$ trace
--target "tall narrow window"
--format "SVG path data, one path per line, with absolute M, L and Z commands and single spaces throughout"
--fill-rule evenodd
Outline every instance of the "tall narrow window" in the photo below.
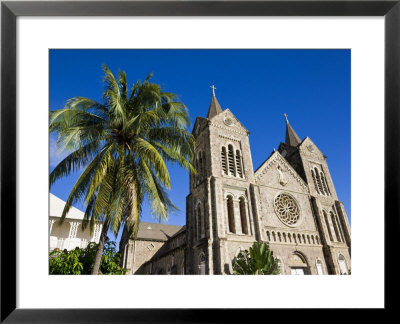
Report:
M 326 179 L 322 171 L 320 174 L 321 180 L 323 187 L 324 190 L 326 195 L 330 195 L 330 194 L 327 184 Z
M 325 211 L 323 211 L 323 213 L 326 225 L 328 232 L 329 237 L 331 241 L 333 241 L 333 237 L 332 236 L 330 224 L 328 220 L 328 217 Z
M 335 217 L 336 221 L 339 231 L 341 237 L 341 241 L 343 242 L 345 241 L 344 238 L 343 230 L 339 220 L 337 216 L 337 214 L 335 214 Z
M 234 151 L 232 145 L 229 145 L 228 148 L 228 161 L 229 171 L 230 175 L 236 176 L 235 175 L 235 166 Z
M 324 191 L 322 185 L 320 176 L 317 168 L 314 168 L 314 169 L 316 176 L 316 180 L 319 192 L 322 194 L 324 194 Z
M 319 189 L 318 188 L 317 182 L 314 170 L 311 170 L 311 172 L 315 188 L 318 194 L 320 193 Z
M 341 241 L 339 230 L 338 226 L 336 222 L 335 216 L 331 210 L 330 215 L 331 219 L 332 219 L 334 230 L 336 235 L 336 239 L 337 241 Z
M 224 147 L 222 147 L 221 154 L 221 162 L 223 173 L 227 175 L 228 174 L 227 161 L 227 157 L 226 148 Z
M 244 234 L 248 234 L 247 214 L 246 211 L 246 203 L 243 197 L 240 197 L 239 201 L 240 211 L 241 224 L 242 228 L 242 233 Z
M 236 167 L 237 175 L 242 178 L 243 176 L 242 164 L 240 152 L 239 150 L 236 150 Z
M 235 229 L 234 212 L 233 200 L 232 196 L 228 196 L 227 199 L 227 204 L 228 220 L 228 224 L 229 232 L 234 233 L 235 233 Z

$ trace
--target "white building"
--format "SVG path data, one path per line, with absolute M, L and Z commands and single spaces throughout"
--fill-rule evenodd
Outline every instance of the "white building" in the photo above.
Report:
M 60 219 L 66 202 L 50 193 L 50 202 L 49 229 L 49 243 L 50 251 L 56 248 L 63 250 L 66 249 L 71 250 L 77 247 L 81 248 L 85 248 L 89 242 L 94 242 L 98 243 L 103 224 L 99 222 L 95 224 L 92 235 L 88 225 L 83 232 L 82 227 L 82 222 L 84 218 L 84 213 L 76 208 L 72 206 L 67 216 L 62 224 L 60 224 Z

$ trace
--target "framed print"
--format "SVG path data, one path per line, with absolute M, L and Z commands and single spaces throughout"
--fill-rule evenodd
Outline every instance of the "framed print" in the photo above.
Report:
M 393 302 L 388 296 L 397 281 L 389 261 L 395 245 L 393 239 L 398 233 L 399 105 L 400 1 L 261 1 L 25 1 L 2 1 L 1 9 L 1 321 L 6 323 L 33 322 L 75 323 L 96 322 L 217 322 L 234 321 L 239 310 L 252 309 L 263 317 L 267 308 L 391 308 Z M 67 80 L 64 71 L 91 64 L 100 50 L 103 56 L 120 62 L 134 58 L 143 64 L 152 59 L 163 65 L 179 63 L 182 71 L 188 71 L 186 83 L 191 83 L 193 96 L 204 83 L 212 98 L 207 119 L 221 114 L 220 130 L 228 131 L 236 127 L 235 136 L 219 133 L 217 142 L 210 139 L 209 147 L 225 141 L 218 151 L 207 155 L 222 157 L 221 173 L 236 181 L 226 185 L 226 195 L 220 197 L 227 211 L 226 230 L 232 238 L 238 231 L 242 238 L 255 232 L 256 226 L 246 214 L 257 212 L 257 199 L 270 199 L 271 203 L 262 206 L 277 215 L 276 222 L 262 230 L 264 236 L 253 240 L 286 243 L 296 239 L 296 253 L 279 263 L 280 270 L 290 274 L 348 274 L 351 269 L 351 276 L 305 276 L 295 281 L 293 276 L 280 276 L 274 281 L 256 276 L 240 279 L 234 276 L 48 276 L 48 255 L 41 250 L 48 245 L 47 218 L 37 216 L 48 212 L 48 108 L 53 100 L 51 80 L 56 80 L 60 90 L 77 81 Z M 351 152 L 341 157 L 351 166 L 351 210 L 353 217 L 350 246 L 350 225 L 347 229 L 339 215 L 347 216 L 339 196 L 325 215 L 326 232 L 346 253 L 320 248 L 321 255 L 314 256 L 312 268 L 297 248 L 297 244 L 323 245 L 311 230 L 300 234 L 300 229 L 308 224 L 306 205 L 296 190 L 310 190 L 281 156 L 291 155 L 290 148 L 302 143 L 293 126 L 290 111 L 279 112 L 286 126 L 286 145 L 277 147 L 254 174 L 261 179 L 269 169 L 269 158 L 281 161 L 273 170 L 279 189 L 273 195 L 250 187 L 244 191 L 238 187 L 236 179 L 243 180 L 251 164 L 250 150 L 239 137 L 246 133 L 233 108 L 222 108 L 217 100 L 220 85 L 213 82 L 219 75 L 210 73 L 198 83 L 200 66 L 205 71 L 204 64 L 227 65 L 225 77 L 237 81 L 237 86 L 228 93 L 243 92 L 243 97 L 253 96 L 259 76 L 274 72 L 273 64 L 255 67 L 257 56 L 273 61 L 275 53 L 288 58 L 290 52 L 300 60 L 313 62 L 303 71 L 306 76 L 315 76 L 314 83 L 308 84 L 315 99 L 324 89 L 316 71 L 318 59 L 330 63 L 332 90 L 347 86 L 348 125 L 333 116 L 341 113 L 335 106 L 339 92 L 330 93 L 323 107 L 312 112 L 318 119 L 303 117 L 306 123 L 321 123 L 319 132 L 332 131 L 332 146 L 341 146 L 339 137 L 351 129 Z M 307 202 L 322 210 L 336 194 L 326 166 L 315 157 L 318 150 L 308 137 L 304 141 L 305 154 L 313 157 L 309 178 L 322 202 L 306 198 Z M 198 253 L 194 269 L 162 267 L 156 263 L 142 265 L 144 274 L 179 272 L 186 274 L 206 274 L 211 257 Z M 288 98 L 307 83 L 304 78 L 289 80 L 281 70 Z M 240 116 L 259 114 L 253 118 L 255 126 L 268 127 L 262 109 L 254 105 Z M 343 59 L 348 72 L 343 80 L 333 76 L 342 67 L 334 57 L 325 54 L 334 52 Z M 194 233 L 200 241 L 205 236 L 206 226 L 199 220 Z M 231 274 L 230 264 L 222 264 L 213 268 L 216 274 Z M 201 199 L 193 202 L 192 214 L 201 215 Z M 193 125 L 195 137 L 204 126 L 201 117 Z M 325 264 L 326 255 L 338 255 L 335 265 Z M 234 75 L 243 65 L 249 66 L 253 73 Z M 196 169 L 203 170 L 204 156 L 199 153 Z M 301 298 L 286 298 L 287 291 L 300 292 Z M 192 177 L 190 187 L 194 191 L 201 178 Z M 268 103 L 273 90 L 267 94 L 257 91 Z M 286 70 L 299 70 L 299 66 L 287 64 Z M 299 189 L 291 190 L 289 180 L 299 185 Z M 371 278 L 368 292 L 363 292 L 365 282 Z M 321 56 L 303 56 L 317 50 Z M 210 252 L 218 247 L 208 242 Z M 254 299 L 241 299 L 246 293 Z M 287 228 L 283 232 L 275 229 L 280 226 Z M 77 228 L 77 222 L 71 222 L 71 228 Z M 301 105 L 293 98 L 291 105 Z

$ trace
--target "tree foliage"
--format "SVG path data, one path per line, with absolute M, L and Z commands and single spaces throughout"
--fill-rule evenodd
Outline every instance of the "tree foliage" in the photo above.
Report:
M 56 249 L 50 252 L 49 256 L 49 273 L 52 274 L 77 275 L 86 274 L 90 274 L 92 270 L 98 246 L 99 245 L 91 241 L 85 249 L 77 248 L 70 251 Z M 118 275 L 125 274 L 127 270 L 120 267 L 120 254 L 116 251 L 115 242 L 106 240 L 101 260 L 99 274 L 108 275 Z
M 241 251 L 238 255 L 233 261 L 233 273 L 239 275 L 276 275 L 280 273 L 279 265 L 278 264 L 278 260 L 273 256 L 273 252 L 269 249 L 269 245 L 264 242 L 256 242 L 247 250 Z
M 142 202 L 148 198 L 153 216 L 160 221 L 166 221 L 170 213 L 177 209 L 170 199 L 167 191 L 171 185 L 167 163 L 176 163 L 192 172 L 196 172 L 190 162 L 194 153 L 195 139 L 187 129 L 190 123 L 187 107 L 177 99 L 177 95 L 162 90 L 160 85 L 150 82 L 151 74 L 142 82 L 138 80 L 129 90 L 126 73 L 119 71 L 117 79 L 111 72 L 104 64 L 104 84 L 103 99 L 101 103 L 91 99 L 82 97 L 75 97 L 68 100 L 64 108 L 51 111 L 49 131 L 58 135 L 56 144 L 60 149 L 72 152 L 56 166 L 50 174 L 50 187 L 58 180 L 74 171 L 83 170 L 70 193 L 61 216 L 62 223 L 73 204 L 83 199 L 86 206 L 82 228 L 89 225 L 92 233 L 95 221 L 104 222 L 93 272 L 98 268 L 105 238 L 109 227 L 116 236 L 123 223 L 132 237 L 136 235 L 140 219 Z

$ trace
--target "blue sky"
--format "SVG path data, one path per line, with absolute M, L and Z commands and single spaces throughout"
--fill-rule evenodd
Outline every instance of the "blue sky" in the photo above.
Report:
M 50 110 L 61 109 L 68 99 L 78 95 L 101 101 L 103 88 L 102 81 L 103 75 L 102 64 L 106 64 L 116 75 L 119 70 L 126 71 L 130 86 L 138 80 L 144 80 L 150 72 L 154 73 L 152 81 L 161 85 L 163 90 L 176 93 L 189 109 L 193 126 L 196 116 L 206 117 L 211 97 L 211 84 L 216 86 L 216 96 L 223 109 L 229 108 L 233 113 L 250 132 L 250 143 L 254 168 L 257 169 L 260 165 L 279 144 L 285 140 L 285 121 L 282 113 L 287 113 L 291 125 L 302 140 L 308 135 L 326 156 L 329 167 L 339 199 L 344 203 L 349 219 L 351 214 L 350 188 L 351 144 L 350 140 L 351 92 L 351 50 L 50 50 Z M 169 166 L 172 188 L 170 192 L 171 198 L 181 211 L 169 217 L 169 224 L 185 225 L 185 199 L 189 191 L 189 179 L 186 171 L 177 166 Z M 65 200 L 80 173 L 75 173 L 57 182 L 51 189 L 52 193 Z M 57 151 L 55 144 L 56 135 L 50 135 L 50 172 L 67 153 Z M 141 221 L 154 221 L 145 205 Z M 76 207 L 84 211 L 83 203 L 78 203 Z

